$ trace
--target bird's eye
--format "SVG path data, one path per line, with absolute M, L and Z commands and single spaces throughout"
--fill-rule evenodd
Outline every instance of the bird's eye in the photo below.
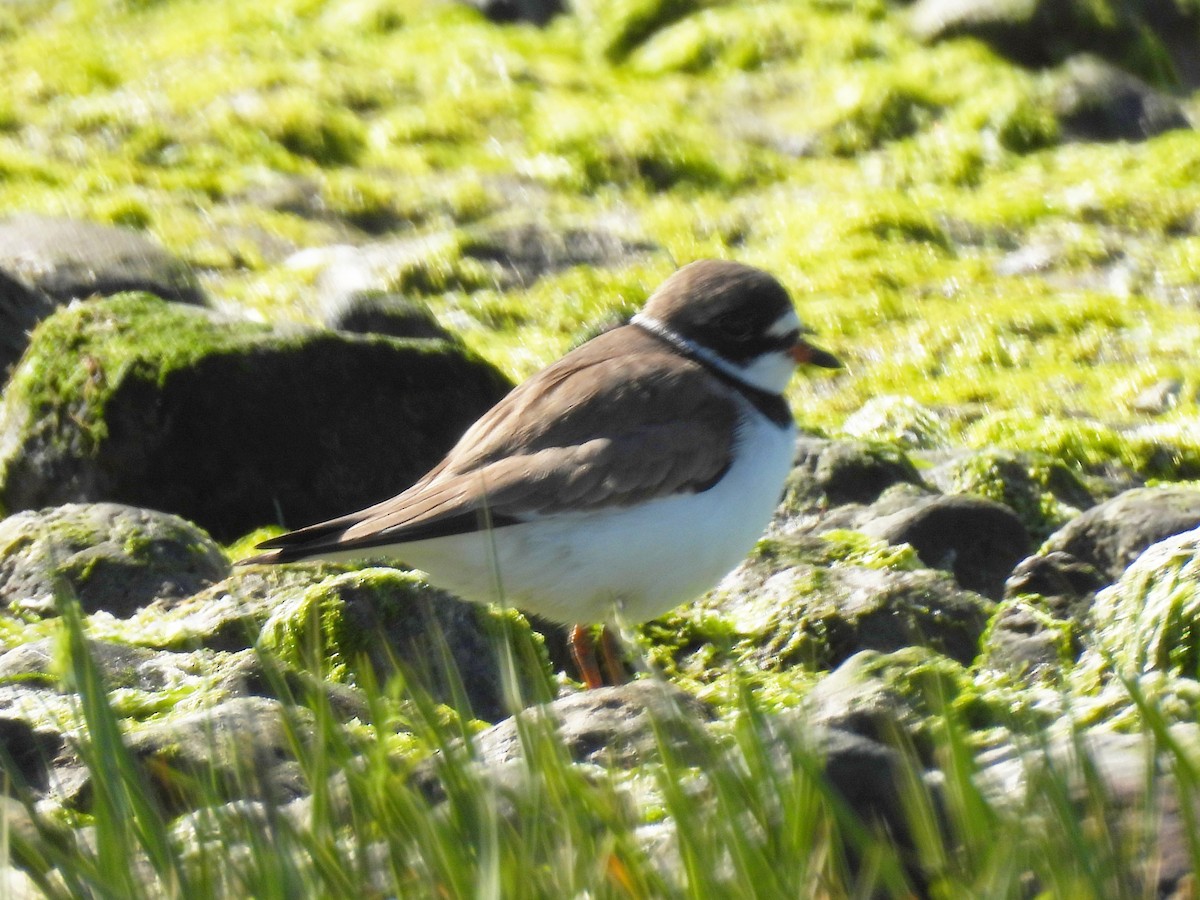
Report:
M 745 316 L 731 313 L 720 317 L 720 327 L 723 333 L 736 340 L 744 340 L 750 337 L 752 330 L 752 325 Z

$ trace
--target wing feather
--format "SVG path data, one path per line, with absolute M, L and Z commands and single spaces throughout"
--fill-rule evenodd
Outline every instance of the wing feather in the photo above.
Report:
M 724 471 L 737 436 L 738 406 L 732 390 L 690 361 L 681 366 L 681 358 L 636 328 L 622 327 L 586 343 L 513 391 L 475 424 L 437 467 L 402 494 L 362 511 L 271 539 L 260 546 L 276 550 L 254 560 L 279 561 L 393 544 L 479 529 L 486 518 L 498 527 L 570 510 L 598 510 L 710 487 Z M 611 359 L 624 351 L 622 367 L 611 366 Z

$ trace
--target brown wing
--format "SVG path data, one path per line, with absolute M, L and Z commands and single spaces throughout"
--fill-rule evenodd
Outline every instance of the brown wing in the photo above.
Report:
M 624 327 L 595 338 L 520 386 L 472 426 L 441 464 L 403 493 L 368 509 L 269 540 L 260 546 L 279 550 L 255 560 L 280 561 L 477 530 L 487 522 L 497 527 L 569 509 L 594 510 L 682 492 L 704 491 L 725 471 L 737 428 L 737 407 L 731 390 L 636 328 Z M 614 355 L 623 359 L 620 368 L 610 364 Z

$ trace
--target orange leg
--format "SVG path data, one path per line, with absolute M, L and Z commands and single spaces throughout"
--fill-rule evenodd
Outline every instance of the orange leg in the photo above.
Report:
M 571 654 L 587 689 L 595 689 L 603 686 L 603 680 L 597 663 L 595 651 L 595 643 L 587 627 L 577 624 L 572 626 L 569 638 L 569 642 Z
M 608 677 L 610 684 L 615 686 L 627 683 L 628 675 L 624 662 L 621 657 L 620 646 L 612 630 L 606 626 L 601 631 L 600 646 L 604 670 Z

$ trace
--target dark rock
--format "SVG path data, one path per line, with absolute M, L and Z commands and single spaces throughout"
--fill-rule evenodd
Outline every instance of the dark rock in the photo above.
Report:
M 23 719 L 9 715 L 0 716 L 0 768 L 4 773 L 5 793 L 15 790 L 19 793 L 27 790 L 41 794 L 48 788 L 51 763 L 63 748 L 62 736 L 54 732 L 37 728 Z
M 1081 55 L 1068 60 L 1054 86 L 1054 108 L 1065 136 L 1082 141 L 1141 141 L 1170 130 L 1191 128 L 1179 101 L 1105 61 L 1093 56 Z
M 492 22 L 500 23 L 527 22 L 539 26 L 544 26 L 555 16 L 563 11 L 561 0 L 462 0 L 469 5 L 475 7 Z
M 914 808 L 905 786 L 923 781 L 915 762 L 891 747 L 857 734 L 812 725 L 800 710 L 780 714 L 772 729 L 784 739 L 774 749 L 782 776 L 807 781 L 811 771 L 819 771 L 828 787 L 855 819 L 854 825 L 864 825 L 873 832 L 886 834 L 888 843 L 900 850 L 900 857 L 910 865 L 909 875 L 919 887 L 926 880 L 916 860 L 917 839 L 913 832 Z M 938 818 L 932 823 L 936 828 L 942 826 L 937 786 L 926 779 L 925 788 Z M 863 861 L 854 847 L 848 847 L 850 865 L 856 869 Z
M 370 667 L 378 683 L 383 683 L 400 666 L 408 680 L 430 692 L 439 702 L 454 703 L 461 688 L 474 716 L 494 721 L 508 714 L 500 665 L 505 613 L 461 601 L 433 587 L 418 576 L 389 568 L 363 569 L 331 576 L 279 604 L 263 627 L 258 646 L 275 652 L 287 663 L 320 671 L 322 666 L 356 672 L 362 664 Z M 531 680 L 517 686 L 525 699 L 549 695 L 544 669 L 546 661 L 524 623 L 517 620 L 509 623 L 521 664 L 517 669 Z M 517 644 L 528 639 L 528 648 Z
M 868 504 L 874 502 L 884 490 L 900 482 L 923 487 L 923 481 L 908 457 L 898 448 L 888 445 L 849 440 L 831 440 L 803 437 L 797 441 L 796 463 L 785 488 L 784 509 L 793 510 L 819 505 Z
M 490 226 L 478 228 L 469 233 L 461 246 L 462 255 L 493 266 L 497 283 L 503 286 L 528 286 L 543 276 L 577 266 L 610 267 L 626 262 L 631 257 L 656 250 L 655 246 L 647 242 L 629 242 L 604 229 L 577 227 L 553 230 L 538 222 L 511 226 Z
M 1084 0 L 919 0 L 913 5 L 910 26 L 919 39 L 930 42 L 959 37 L 971 37 L 981 40 L 1003 56 L 1026 66 L 1051 66 L 1077 53 L 1093 53 L 1143 77 L 1160 81 L 1169 78 L 1162 61 L 1168 56 L 1164 42 L 1146 25 L 1141 8 L 1132 4 L 1114 3 L 1099 7 Z M 1196 38 L 1196 20 L 1194 16 L 1191 25 L 1193 43 Z
M 341 307 L 327 313 L 326 323 L 331 329 L 364 334 L 380 334 L 398 338 L 425 338 L 451 341 L 456 339 L 451 333 L 442 327 L 428 308 L 398 295 L 379 291 L 364 291 L 350 295 Z
M 0 380 L 7 376 L 8 371 L 16 362 L 27 347 L 30 335 L 37 323 L 50 314 L 54 308 L 54 304 L 45 294 L 26 285 L 0 270 Z
M 711 713 L 699 701 L 670 684 L 651 679 L 645 679 L 618 686 L 584 691 L 566 696 L 547 705 L 531 708 L 480 733 L 472 739 L 479 760 L 488 765 L 503 764 L 525 756 L 518 719 L 528 724 L 542 722 L 550 726 L 572 760 L 608 766 L 630 767 L 645 763 L 659 756 L 659 742 L 665 740 L 686 760 L 697 761 L 688 751 L 701 749 L 693 737 L 700 728 L 711 719 Z
M 316 331 L 283 332 L 139 295 L 126 295 L 60 311 L 39 326 L 24 364 L 18 366 L 0 404 L 0 502 L 13 511 L 72 501 L 110 500 L 177 512 L 226 542 L 272 520 L 298 526 L 366 506 L 405 488 L 437 461 L 470 423 L 503 395 L 509 385 L 497 370 L 460 348 L 435 341 L 407 341 Z
M 928 498 L 896 513 L 866 522 L 860 529 L 866 534 L 894 544 L 909 543 L 927 565 L 952 572 L 960 585 L 995 599 L 1002 596 L 1005 580 L 1015 564 L 1029 552 L 1029 535 L 1015 513 L 1004 505 L 977 497 L 954 495 Z
M 165 810 L 179 813 L 213 801 L 249 798 L 284 804 L 306 792 L 303 778 L 294 760 L 294 735 L 304 740 L 311 728 L 298 709 L 286 710 L 279 702 L 262 698 L 233 698 L 206 710 L 168 718 L 141 728 L 128 739 L 129 748 L 145 767 L 147 781 Z
M 130 229 L 86 221 L 23 214 L 0 220 L 0 269 L 60 302 L 97 295 L 107 296 L 126 291 L 146 291 L 168 300 L 186 303 L 204 303 L 204 296 L 191 269 L 141 233 Z
M 933 465 L 923 473 L 926 480 L 948 494 L 975 495 L 1001 503 L 1014 511 L 1032 536 L 1043 539 L 1079 512 L 1094 505 L 1096 501 L 1088 489 L 1068 466 L 1046 454 L 1013 451 L 990 447 L 984 449 L 943 454 L 937 459 L 926 457 Z
M 77 504 L 19 513 L 0 522 L 0 602 L 12 610 L 44 616 L 56 615 L 59 597 L 75 596 L 86 613 L 103 610 L 121 618 L 156 599 L 187 596 L 227 576 L 231 566 L 220 547 L 196 527 L 174 515 L 110 503 Z
M 1130 490 L 1085 512 L 1050 537 L 1039 553 L 1043 556 L 1055 551 L 1061 551 L 1094 568 L 1110 583 L 1119 579 L 1125 570 L 1146 548 L 1168 537 L 1200 526 L 1200 489 L 1180 486 L 1163 486 Z
M 1090 598 L 1109 581 L 1093 566 L 1062 551 L 1050 550 L 1028 557 L 1016 566 L 1005 584 L 1004 597 L 1008 599 L 1022 595 L 1039 595 L 1046 600 L 1057 616 L 1067 618 L 1078 618 L 1090 603 Z

